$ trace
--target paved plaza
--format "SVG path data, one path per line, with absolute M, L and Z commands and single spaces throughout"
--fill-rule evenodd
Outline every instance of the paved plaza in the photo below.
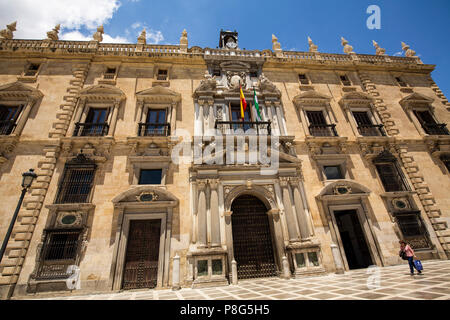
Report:
M 161 290 L 147 290 L 126 291 L 117 293 L 78 295 L 74 293 L 70 296 L 49 297 L 29 296 L 24 298 L 29 299 L 85 300 L 248 300 L 354 300 L 393 300 L 397 299 L 406 300 L 450 300 L 450 260 L 423 261 L 424 268 L 423 275 L 410 276 L 408 264 L 379 268 L 373 268 L 348 271 L 343 274 L 329 274 L 321 276 L 314 276 L 297 279 L 284 280 L 279 278 L 269 278 L 246 280 L 242 280 L 236 285 L 198 289 L 184 288 L 175 292 L 169 289 Z

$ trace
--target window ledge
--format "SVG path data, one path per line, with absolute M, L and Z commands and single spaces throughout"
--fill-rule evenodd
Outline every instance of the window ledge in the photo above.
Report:
M 22 76 L 18 76 L 17 80 L 23 82 L 29 83 L 33 83 L 37 81 L 37 75 L 33 76 L 24 76 L 20 75 Z

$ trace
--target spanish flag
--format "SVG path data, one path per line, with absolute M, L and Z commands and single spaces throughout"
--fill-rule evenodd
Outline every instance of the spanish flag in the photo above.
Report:
M 240 84 L 240 100 L 241 114 L 241 118 L 244 120 L 245 117 L 244 114 L 245 111 L 247 106 L 247 101 L 246 103 L 245 97 L 242 90 L 242 86 Z

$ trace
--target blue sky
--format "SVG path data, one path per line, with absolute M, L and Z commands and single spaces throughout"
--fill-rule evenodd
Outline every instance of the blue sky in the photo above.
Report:
M 218 44 L 219 32 L 221 28 L 239 31 L 239 47 L 249 49 L 271 49 L 271 34 L 276 34 L 283 50 L 308 51 L 307 36 L 310 36 L 321 52 L 342 53 L 341 36 L 347 39 L 357 53 L 375 54 L 371 40 L 376 40 L 388 55 L 399 55 L 401 51 L 401 41 L 407 42 L 420 57 L 424 63 L 436 64 L 437 68 L 432 74 L 434 79 L 446 95 L 450 99 L 450 45 L 449 36 L 450 0 L 417 1 L 413 0 L 390 0 L 302 1 L 298 0 L 260 1 L 249 0 L 245 1 L 231 0 L 223 1 L 201 0 L 167 0 L 163 1 L 143 0 L 79 0 L 74 3 L 68 0 L 41 0 L 38 7 L 30 5 L 36 0 L 0 0 L 0 26 L 18 20 L 17 38 L 45 38 L 45 31 L 50 30 L 57 22 L 62 24 L 61 38 L 70 39 L 87 39 L 91 37 L 96 25 L 103 23 L 105 31 L 105 42 L 136 42 L 137 36 L 145 25 L 149 43 L 177 44 L 184 27 L 188 32 L 189 46 L 211 47 L 215 48 Z M 381 30 L 369 30 L 366 25 L 366 21 L 369 16 L 366 12 L 367 6 L 377 4 L 381 10 Z M 24 16 L 23 8 L 33 7 L 31 20 Z M 80 8 L 80 14 L 71 14 L 77 11 L 77 4 Z M 60 7 L 66 2 L 65 7 Z

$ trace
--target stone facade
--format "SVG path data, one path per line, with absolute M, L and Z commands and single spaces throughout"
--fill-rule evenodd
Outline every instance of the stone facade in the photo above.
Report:
M 135 220 L 160 221 L 160 227 L 155 284 L 156 288 L 225 285 L 237 283 L 240 265 L 236 262 L 233 235 L 233 206 L 242 195 L 256 197 L 266 209 L 276 275 L 285 278 L 350 270 L 352 266 L 339 212 L 351 212 L 359 223 L 371 265 L 385 266 L 399 263 L 398 241 L 419 228 L 421 235 L 410 238 L 420 259 L 448 259 L 450 255 L 450 222 L 449 177 L 450 137 L 444 125 L 450 121 L 449 103 L 430 75 L 435 66 L 424 64 L 405 43 L 406 57 L 387 56 L 377 43 L 375 55 L 360 55 L 342 38 L 344 54 L 321 53 L 309 38 L 310 52 L 283 51 L 276 37 L 272 36 L 273 50 L 249 51 L 237 47 L 237 32 L 222 32 L 220 49 L 188 47 L 188 33 L 183 31 L 179 45 L 150 45 L 145 43 L 145 29 L 136 44 L 102 44 L 102 26 L 89 42 L 58 40 L 59 25 L 43 40 L 15 40 L 13 24 L 1 32 L 0 45 L 0 108 L 20 106 L 15 116 L 3 119 L 0 140 L 0 239 L 5 235 L 20 193 L 20 174 L 34 167 L 38 176 L 25 198 L 0 267 L 0 290 L 2 298 L 38 293 L 67 290 L 66 277 L 52 276 L 63 264 L 46 264 L 44 257 L 51 232 L 80 232 L 72 264 L 79 267 L 82 292 L 121 291 L 127 258 L 129 233 Z M 251 124 L 272 148 L 271 155 L 279 159 L 278 170 L 263 172 L 268 166 L 251 160 L 248 151 L 252 144 L 252 135 L 235 135 L 233 105 L 239 105 L 239 85 L 251 107 L 255 90 L 263 119 Z M 59 201 L 65 169 L 82 163 L 95 168 L 91 191 L 84 201 Z M 81 134 L 89 120 L 89 109 L 108 109 L 101 134 Z M 388 191 L 377 167 L 392 164 L 405 187 L 401 190 Z M 151 134 L 145 121 L 152 110 L 164 110 L 165 125 L 158 134 Z M 161 184 L 139 184 L 139 173 L 144 169 L 161 169 Z M 180 147 L 189 150 L 188 161 L 175 162 L 172 156 Z M 419 221 L 401 226 L 399 214 L 414 213 Z M 417 112 L 428 112 L 435 121 L 431 129 L 424 124 Z M 331 167 L 341 172 L 339 178 L 329 178 L 324 170 Z M 371 125 L 365 127 L 355 113 L 368 115 Z M 319 111 L 326 123 L 318 126 L 313 118 Z M 226 139 L 234 141 L 231 149 L 218 149 Z M 256 109 L 250 107 L 249 119 L 256 119 Z M 240 155 L 244 158 L 231 164 L 226 161 Z M 74 218 L 68 226 L 63 223 L 65 217 Z

